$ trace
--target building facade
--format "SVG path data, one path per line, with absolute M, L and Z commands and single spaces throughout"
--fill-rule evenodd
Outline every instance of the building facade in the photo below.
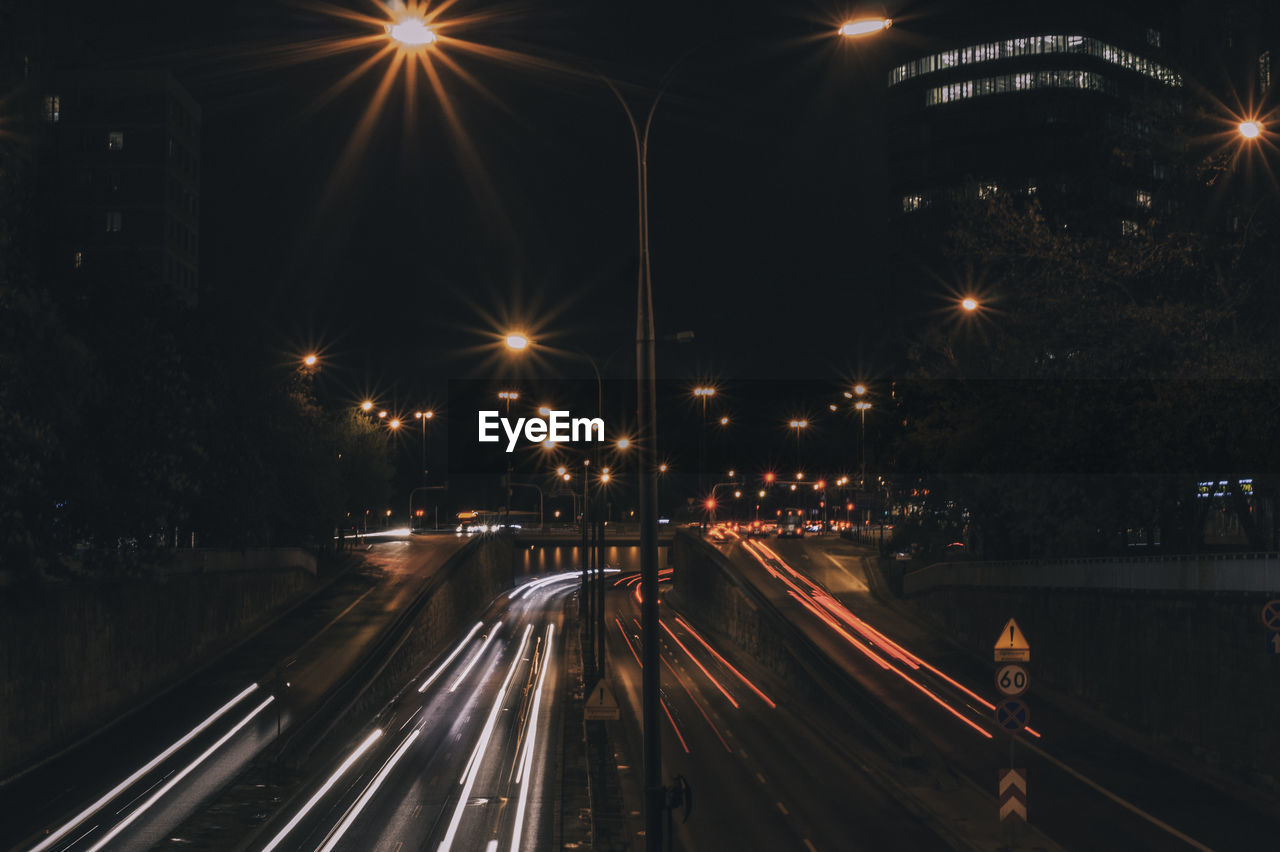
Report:
M 910 217 L 960 201 L 1003 193 L 1038 197 L 1048 213 L 1056 212 L 1104 232 L 1131 230 L 1161 202 L 1161 187 L 1168 174 L 1158 130 L 1161 119 L 1183 108 L 1185 82 L 1176 62 L 1177 18 L 1169 9 L 1147 3 L 1053 4 L 984 2 L 940 5 L 902 23 L 913 28 L 911 41 L 901 40 L 887 77 L 889 212 L 893 218 Z
M 199 291 L 200 106 L 167 71 L 83 71 L 57 71 L 45 77 L 41 105 L 42 140 L 43 270 L 51 286 L 70 288 L 134 281 L 164 287 L 182 303 L 195 304 Z

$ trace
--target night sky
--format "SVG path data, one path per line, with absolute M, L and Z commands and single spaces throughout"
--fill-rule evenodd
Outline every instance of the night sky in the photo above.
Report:
M 415 116 L 406 109 L 404 73 L 396 79 L 363 149 L 346 149 L 388 63 L 384 58 L 345 91 L 326 99 L 329 89 L 373 53 L 374 47 L 299 62 L 305 43 L 371 31 L 306 3 L 135 4 L 136 16 L 117 4 L 80 9 L 65 47 L 95 64 L 168 66 L 204 107 L 200 270 L 206 287 L 268 320 L 283 347 L 319 345 L 355 388 L 394 389 L 405 397 L 442 388 L 444 378 L 482 377 L 493 368 L 474 349 L 505 322 L 538 329 L 539 340 L 586 350 L 608 364 L 605 372 L 624 378 L 633 368 L 636 242 L 634 145 L 623 112 L 591 68 L 615 78 L 641 113 L 669 67 L 682 57 L 654 123 L 650 161 L 651 236 L 658 335 L 693 329 L 695 344 L 660 349 L 659 369 L 667 378 L 832 378 L 883 370 L 903 344 L 886 338 L 875 297 L 886 279 L 879 244 L 884 199 L 880 105 L 885 58 L 870 43 L 841 44 L 832 33 L 849 10 L 819 3 L 456 3 L 439 20 L 471 19 L 448 34 L 526 56 L 521 64 L 450 49 L 476 87 L 444 67 L 440 77 L 469 143 L 448 130 L 447 111 L 419 72 Z M 344 7 L 379 15 L 375 4 L 351 2 Z M 551 368 L 582 376 L 571 361 Z

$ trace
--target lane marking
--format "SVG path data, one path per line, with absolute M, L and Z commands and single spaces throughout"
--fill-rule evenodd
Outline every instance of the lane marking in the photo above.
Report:
M 1047 760 L 1128 810 L 1190 846 L 1203 852 L 1215 852 L 1210 848 L 1186 835 L 1130 802 L 1113 793 L 1030 742 L 1023 739 L 1021 745 L 1038 754 Z
M 780 800 L 776 804 L 781 813 L 786 816 L 789 816 L 789 812 L 785 805 Z
M 804 838 L 803 843 L 808 851 L 809 852 L 817 852 L 816 848 L 813 844 L 808 838 Z
M 763 775 L 759 772 L 757 772 L 756 775 L 757 778 L 762 785 L 766 784 L 766 780 Z

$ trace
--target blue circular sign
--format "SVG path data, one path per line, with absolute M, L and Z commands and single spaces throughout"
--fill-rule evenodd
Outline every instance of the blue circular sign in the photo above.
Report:
M 1026 727 L 1029 722 L 1029 708 L 1026 703 L 1019 699 L 1007 698 L 998 703 L 995 710 L 995 720 L 997 725 L 1006 730 L 1012 732 L 1019 731 Z

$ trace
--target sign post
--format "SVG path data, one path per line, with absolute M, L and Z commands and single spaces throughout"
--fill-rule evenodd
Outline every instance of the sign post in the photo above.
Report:
M 584 704 L 584 721 L 617 721 L 620 717 L 619 707 L 612 691 L 604 680 L 600 679 Z
M 998 789 L 999 799 L 999 818 L 1002 823 L 1011 817 L 1015 817 L 1027 823 L 1027 770 L 1022 768 L 999 769 Z
M 1265 628 L 1268 632 L 1267 641 L 1268 651 L 1274 655 L 1280 655 L 1280 599 L 1267 602 L 1262 609 L 1262 620 Z
M 1027 819 L 1027 774 L 1025 769 L 1014 768 L 1016 735 L 1029 724 L 1030 708 L 1020 696 L 1029 688 L 1029 674 L 1025 665 L 1030 659 L 1030 644 L 1014 619 L 1010 618 L 998 636 L 993 647 L 994 662 L 1001 665 L 995 674 L 996 685 L 1003 698 L 996 703 L 994 717 L 997 725 L 1009 733 L 1010 753 L 1010 768 L 999 772 L 998 786 L 999 822 L 1010 821 L 1010 846 L 1016 829 L 1015 817 L 1025 823 Z

